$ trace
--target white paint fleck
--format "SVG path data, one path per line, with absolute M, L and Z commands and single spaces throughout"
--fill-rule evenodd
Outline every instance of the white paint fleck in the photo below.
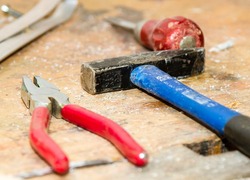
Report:
M 164 81 L 171 79 L 173 79 L 171 77 L 167 76 L 157 76 L 156 79 L 163 82 Z
M 200 95 L 196 95 L 198 94 L 194 92 L 189 90 L 184 90 L 186 91 L 182 92 L 182 94 L 198 103 L 202 105 L 206 105 L 208 107 L 212 107 L 217 105 L 212 101 L 211 100 Z
M 234 43 L 234 40 L 231 39 L 227 41 L 217 45 L 209 49 L 209 52 L 219 52 L 227 49 L 233 47 Z

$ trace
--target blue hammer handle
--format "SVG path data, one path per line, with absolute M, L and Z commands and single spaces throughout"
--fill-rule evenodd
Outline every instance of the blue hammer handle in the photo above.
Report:
M 183 84 L 177 80 L 166 73 L 162 71 L 156 67 L 151 65 L 144 65 L 138 67 L 133 70 L 130 76 L 131 82 L 140 88 L 146 90 L 147 92 L 152 94 L 182 110 L 189 114 L 208 126 L 214 131 L 218 133 L 218 135 L 223 136 L 226 138 L 240 150 L 247 155 L 250 156 L 250 118 L 241 114 L 222 105 L 204 96 Z

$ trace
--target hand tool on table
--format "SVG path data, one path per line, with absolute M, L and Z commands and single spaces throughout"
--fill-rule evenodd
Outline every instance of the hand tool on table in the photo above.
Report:
M 205 52 L 204 48 L 189 48 L 191 49 L 175 50 L 171 50 L 155 51 L 145 52 L 133 55 L 113 58 L 95 61 L 83 63 L 81 70 L 81 83 L 84 90 L 91 94 L 95 94 L 114 91 L 130 89 L 135 87 L 130 80 L 130 74 L 133 69 L 138 66 L 146 64 L 151 64 L 156 66 L 168 73 L 172 76 L 180 78 L 194 75 L 202 73 L 204 69 L 204 62 Z
M 53 169 L 49 167 L 44 167 L 46 168 L 36 169 L 35 169 L 31 171 L 21 172 L 15 175 L 15 177 L 24 179 L 28 179 L 43 176 L 48 175 L 54 173 Z M 84 167 L 88 167 L 102 165 L 111 164 L 115 162 L 116 161 L 108 160 L 101 160 L 102 159 L 98 160 L 82 161 L 69 162 L 69 169 L 71 170 Z
M 166 73 L 160 70 L 156 67 L 151 65 L 144 65 L 134 69 L 130 75 L 130 79 L 132 83 L 151 94 L 152 94 L 169 103 L 182 110 L 193 117 L 200 121 L 203 125 L 204 124 L 217 133 L 219 136 L 224 137 L 243 153 L 250 157 L 250 118 L 226 107 L 216 102 L 188 87 Z
M 129 30 L 133 31 L 136 38 L 140 43 L 149 49 L 154 50 L 170 50 L 187 48 L 202 47 L 204 46 L 204 39 L 203 32 L 197 24 L 191 20 L 181 16 L 175 16 L 177 17 L 167 18 L 159 21 L 157 20 L 142 21 L 137 23 L 135 23 L 118 18 L 108 18 L 107 21 L 114 25 L 122 27 Z
M 12 23 L 11 23 L 0 29 L 0 42 L 1 42 L 14 35 L 22 31 L 26 28 L 38 21 L 47 15 L 59 4 L 61 0 L 41 0 L 37 5 L 28 12 L 17 19 Z
M 68 158 L 55 142 L 50 138 L 46 132 L 49 123 L 50 115 L 51 114 L 57 118 L 62 118 L 76 125 L 92 132 L 110 141 L 121 153 L 127 159 L 136 166 L 143 166 L 147 164 L 148 160 L 147 154 L 143 148 L 120 126 L 111 120 L 77 105 L 70 104 L 67 96 L 59 91 L 54 85 L 37 76 L 34 77 L 34 84 L 27 76 L 23 76 L 21 95 L 23 101 L 32 114 L 32 116 L 29 135 L 31 144 L 35 151 L 49 163 L 54 171 L 60 174 L 63 174 L 67 172 L 69 168 Z
M 184 111 L 204 124 L 213 130 L 219 135 L 226 138 L 237 148 L 246 155 L 250 156 L 250 121 L 249 117 L 245 116 L 222 105 L 202 95 L 181 83 L 171 76 L 181 75 L 185 76 L 190 75 L 194 72 L 198 73 L 202 72 L 204 64 L 204 49 L 197 49 L 197 48 L 190 50 L 174 50 L 165 51 L 165 62 L 163 56 L 159 59 L 155 58 L 158 54 L 156 53 L 162 54 L 162 52 L 155 52 L 153 57 L 147 53 L 143 55 L 113 58 L 113 64 L 109 67 L 104 67 L 111 64 L 110 59 L 82 64 L 82 73 L 81 78 L 83 89 L 92 94 L 118 90 L 128 89 L 132 87 L 133 84 L 167 102 Z M 190 66 L 191 70 L 185 72 L 185 74 L 182 74 L 183 67 Z M 176 63 L 176 60 L 181 62 L 175 66 L 168 66 Z M 164 65 L 159 66 L 160 62 Z M 198 62 L 198 66 L 194 65 Z M 90 77 L 90 81 L 86 79 Z M 103 85 L 106 88 L 102 88 Z
M 0 30 L 0 62 L 2 62 L 5 58 L 9 56 L 25 45 L 29 43 L 36 38 L 42 35 L 51 29 L 57 26 L 66 21 L 70 18 L 74 11 L 78 3 L 78 0 L 52 0 L 54 1 L 46 0 L 42 0 L 39 4 L 27 13 L 16 20 L 12 23 L 1 29 Z M 42 19 L 45 15 L 47 15 L 54 9 L 55 9 L 49 17 Z M 25 31 L 28 26 L 29 30 Z M 8 31 L 9 28 L 14 30 Z M 22 24 L 22 26 L 19 25 Z

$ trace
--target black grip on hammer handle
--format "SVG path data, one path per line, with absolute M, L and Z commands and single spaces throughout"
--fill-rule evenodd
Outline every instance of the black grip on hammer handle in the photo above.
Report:
M 236 148 L 249 157 L 250 157 L 250 117 L 248 117 L 243 115 L 239 115 L 234 117 L 230 120 L 228 122 L 225 126 L 224 131 L 224 135 L 230 143 L 232 143 Z

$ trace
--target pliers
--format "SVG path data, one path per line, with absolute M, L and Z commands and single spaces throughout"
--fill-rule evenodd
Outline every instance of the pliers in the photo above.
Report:
M 29 108 L 32 115 L 29 136 L 31 145 L 36 152 L 52 167 L 53 171 L 59 174 L 67 173 L 69 169 L 69 161 L 67 156 L 61 149 L 49 136 L 46 131 L 47 130 L 51 114 L 57 118 L 62 118 L 76 125 L 92 132 L 110 141 L 121 153 L 127 159 L 136 166 L 143 166 L 147 164 L 148 158 L 146 151 L 126 132 L 123 128 L 111 120 L 77 105 L 70 104 L 69 99 L 65 94 L 61 93 L 59 89 L 55 86 L 39 76 L 35 76 L 33 80 L 34 84 L 27 76 L 23 76 L 21 92 L 21 97 L 27 108 Z

